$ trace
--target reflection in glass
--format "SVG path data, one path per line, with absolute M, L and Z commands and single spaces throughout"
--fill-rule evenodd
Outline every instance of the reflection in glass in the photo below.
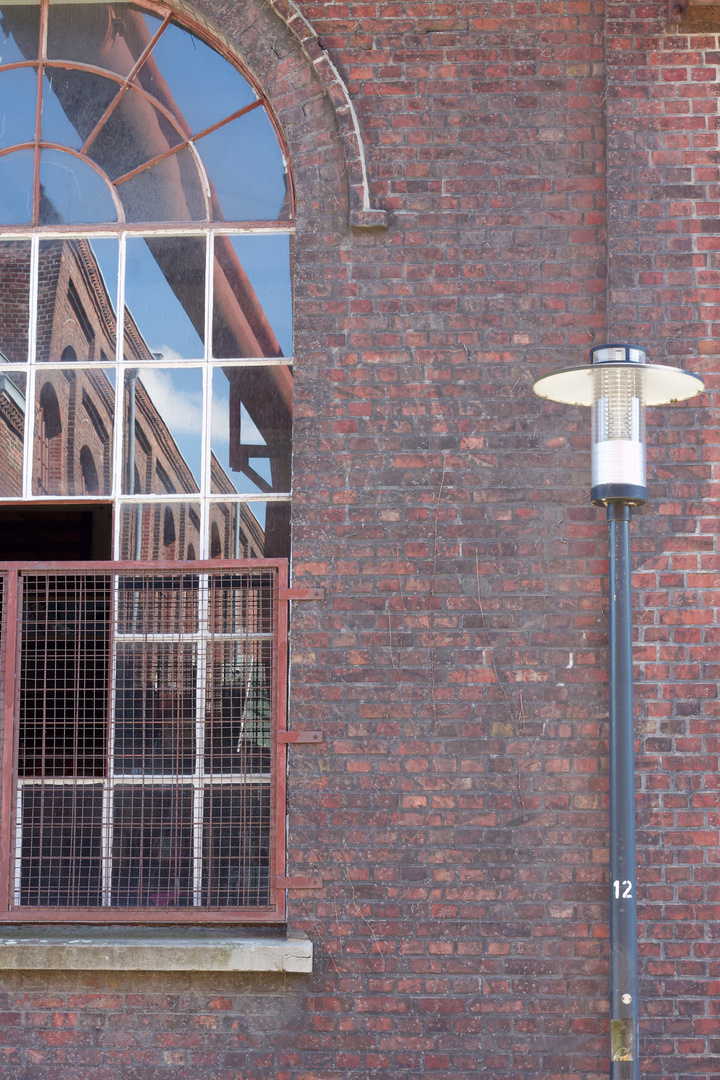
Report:
M 88 155 L 114 180 L 179 144 L 183 139 L 169 120 L 143 96 L 129 87 L 123 93 L 119 101 L 88 148 Z
M 124 208 L 126 220 L 131 223 L 154 222 L 185 222 L 206 220 L 206 205 L 195 159 L 188 148 L 184 148 L 119 185 L 117 190 Z
M 25 784 L 22 788 L 22 844 L 20 859 L 19 901 L 22 906 L 31 907 L 65 906 L 94 907 L 101 903 L 102 806 L 103 800 L 102 787 L 97 785 L 75 786 L 69 785 Z
M 126 337 L 130 347 L 134 341 L 133 323 L 155 359 L 202 359 L 204 354 L 205 266 L 205 240 L 197 237 L 160 237 L 144 239 L 131 237 L 126 242 Z M 134 354 L 126 348 L 126 358 L 149 358 Z
M 235 491 L 240 494 L 289 493 L 291 483 L 292 377 L 291 368 L 284 365 L 259 367 L 216 368 L 213 373 L 211 447 L 222 471 L 230 480 Z M 212 492 L 223 493 L 228 491 L 225 482 L 213 477 Z
M 39 285 L 38 290 L 36 358 L 39 362 L 74 361 L 85 362 L 114 361 L 116 348 L 116 321 L 115 310 L 117 289 L 118 240 L 102 239 L 44 240 L 39 245 Z
M 195 759 L 196 666 L 195 647 L 191 644 L 141 642 L 118 642 L 116 648 L 116 674 L 114 764 L 116 774 L 132 775 L 193 772 Z
M 0 10 L 0 61 L 3 65 L 37 58 L 39 49 L 39 36 L 40 6 L 33 4 L 3 4 Z
M 200 549 L 200 504 L 174 502 L 165 504 L 149 503 L 124 503 L 120 510 L 120 560 L 184 560 L 193 558 Z M 169 544 L 164 543 L 174 535 Z M 172 520 L 172 531 L 168 526 Z
M 213 211 L 215 220 L 236 221 L 286 219 L 289 215 L 284 159 L 275 130 L 264 108 L 257 108 L 216 131 L 198 140 L 196 144 L 214 190 Z
M 36 377 L 32 488 L 35 495 L 89 496 L 110 494 L 112 487 L 112 452 L 115 391 L 109 373 L 102 369 L 57 369 L 39 370 Z
M 21 776 L 102 777 L 106 775 L 107 719 L 108 711 L 107 679 L 110 639 L 110 579 L 103 575 L 64 574 L 38 575 L 27 573 L 24 578 L 22 602 L 22 647 L 23 675 L 18 707 L 18 771 Z
M 248 81 L 218 53 L 194 35 L 171 23 L 165 30 L 154 49 L 151 57 L 141 68 L 139 80 L 144 88 L 185 121 L 189 134 L 203 130 L 254 101 L 256 96 Z
M 29 295 L 30 285 L 30 243 L 23 241 L 0 241 L 0 362 L 26 363 L 28 359 Z
M 123 489 L 126 494 L 171 494 L 199 491 L 201 457 L 202 407 L 202 372 L 196 368 L 171 369 L 167 368 L 130 369 L 125 375 Z M 134 464 L 131 476 L 130 461 Z
M 192 816 L 193 796 L 192 787 L 149 787 L 117 786 L 113 797 L 112 887 L 111 904 L 126 907 L 169 907 L 192 905 Z
M 213 334 L 213 355 L 219 358 L 292 356 L 292 298 L 291 294 L 289 237 L 284 235 L 217 236 L 215 240 Z
M 176 574 L 160 577 L 150 575 L 143 571 L 126 571 L 117 578 L 116 605 L 116 634 L 133 636 L 192 634 L 198 630 L 199 587 L 200 579 L 197 574 Z
M 37 94 L 37 73 L 35 68 L 21 68 L 0 72 L 0 148 L 9 147 L 16 144 L 34 141 L 35 117 L 32 103 Z
M 203 873 L 202 884 L 204 903 L 215 906 L 261 906 L 270 903 L 271 812 L 272 808 L 270 785 L 257 783 L 249 785 L 243 790 L 221 788 L 206 790 L 204 797 L 204 819 L 206 823 L 203 836 Z
M 108 327 L 108 344 L 114 351 L 118 285 L 118 273 L 119 241 L 113 238 L 93 238 L 89 241 L 92 254 L 102 281 L 102 287 L 96 286 L 95 291 L 104 307 L 105 301 L 109 304 L 110 310 L 106 315 L 106 323 Z M 108 358 L 112 359 L 112 350 Z
M 26 375 L 22 372 L 2 370 L 4 365 L 0 367 L 0 455 L 2 463 L 0 469 L 0 497 L 21 497 L 23 493 L 23 458 L 24 426 L 26 406 Z
M 23 149 L 0 157 L 0 224 L 27 224 L 31 222 L 33 209 L 33 180 L 34 154 L 31 149 Z
M 268 773 L 270 769 L 272 702 L 272 643 L 260 641 L 248 642 L 239 637 L 245 625 L 250 633 L 256 628 L 246 623 L 245 610 L 252 597 L 252 590 L 238 591 L 234 611 L 229 612 L 228 630 L 237 635 L 235 640 L 214 644 L 208 656 L 207 700 L 208 710 L 205 727 L 205 770 L 214 773 Z
M 85 162 L 75 156 L 57 150 L 45 149 L 40 153 L 40 183 L 41 189 L 40 224 L 113 222 L 117 220 L 117 214 L 110 188 L 99 174 Z
M 75 60 L 101 67 L 121 75 L 128 75 L 161 23 L 161 19 L 130 4 L 117 2 L 112 4 L 95 3 L 83 4 L 51 3 L 49 16 L 47 54 L 49 59 Z
M 210 504 L 209 527 L 209 558 L 227 559 L 260 558 L 287 558 L 290 554 L 290 502 L 281 501 L 253 501 L 247 502 L 215 502 Z
M 63 144 L 79 150 L 120 90 L 120 85 L 115 81 L 87 71 L 48 66 L 45 70 L 42 105 L 42 138 L 46 141 Z

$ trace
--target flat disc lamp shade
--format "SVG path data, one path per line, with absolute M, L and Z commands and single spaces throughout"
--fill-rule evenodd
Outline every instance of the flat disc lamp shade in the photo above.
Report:
M 645 408 L 688 399 L 704 389 L 703 381 L 697 376 L 674 367 L 647 364 L 644 351 L 632 345 L 614 344 L 592 348 L 590 365 L 562 370 L 543 377 L 535 382 L 533 389 L 540 397 L 563 403 L 590 406 L 592 411 L 592 478 L 591 499 L 597 506 L 619 501 L 634 504 L 644 503 L 647 497 L 645 455 Z

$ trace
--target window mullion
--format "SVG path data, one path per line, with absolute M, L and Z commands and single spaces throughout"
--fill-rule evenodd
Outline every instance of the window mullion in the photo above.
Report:
M 115 389 L 115 413 L 113 451 L 112 489 L 115 508 L 113 527 L 113 535 L 114 559 L 121 559 L 121 515 L 118 510 L 118 498 L 122 492 L 122 451 L 124 403 L 124 375 L 123 358 L 124 336 L 125 282 L 126 252 L 126 233 L 119 236 L 118 269 L 118 293 L 116 298 L 117 310 L 116 328 Z M 138 558 L 140 553 L 136 552 L 134 557 Z
M 119 608 L 118 601 L 119 578 L 114 574 L 111 580 L 111 608 L 109 622 L 109 630 L 111 637 L 109 645 L 109 677 L 110 683 L 107 696 L 108 718 L 105 779 L 103 786 L 103 798 L 101 832 L 102 842 L 101 862 L 102 884 L 102 905 L 109 907 L 112 903 L 112 876 L 113 846 L 112 842 L 114 806 L 115 770 L 115 746 L 117 685 L 117 620 Z
M 209 602 L 210 576 L 202 573 L 199 578 L 198 601 L 198 631 L 196 649 L 195 726 L 195 763 L 193 793 L 193 906 L 202 906 L 203 850 L 205 784 L 205 720 L 207 693 L 208 645 L 210 636 L 209 619 Z

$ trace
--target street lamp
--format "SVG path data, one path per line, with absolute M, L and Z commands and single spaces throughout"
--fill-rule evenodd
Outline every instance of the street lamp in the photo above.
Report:
M 630 507 L 646 502 L 645 408 L 688 399 L 705 388 L 700 377 L 673 367 L 647 364 L 645 351 L 631 344 L 609 344 L 591 349 L 591 364 L 552 373 L 537 380 L 533 388 L 538 396 L 563 403 L 591 406 L 592 414 L 592 503 L 606 507 L 609 530 L 609 601 L 610 857 L 610 1075 L 613 1080 L 638 1080 L 637 896 L 636 873 L 630 551 Z

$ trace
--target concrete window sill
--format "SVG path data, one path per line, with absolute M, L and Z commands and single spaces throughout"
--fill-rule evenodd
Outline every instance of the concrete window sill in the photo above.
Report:
M 258 933 L 196 928 L 117 927 L 21 927 L 0 925 L 0 970 L 58 970 L 267 972 L 308 973 L 312 971 L 313 949 L 311 940 L 301 932 L 265 936 Z

